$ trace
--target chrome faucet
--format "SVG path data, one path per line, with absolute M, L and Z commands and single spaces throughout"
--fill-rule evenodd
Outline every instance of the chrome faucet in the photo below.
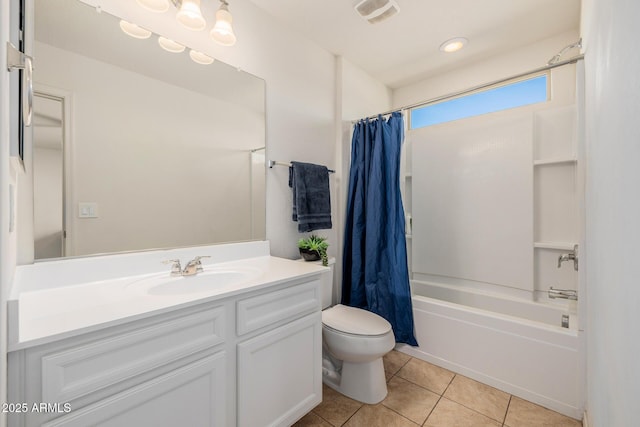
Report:
M 210 258 L 210 256 L 196 256 L 195 258 L 188 262 L 182 271 L 182 276 L 191 276 L 203 271 L 203 267 L 200 259 L 206 258 Z
M 573 251 L 566 254 L 559 255 L 557 267 L 560 268 L 563 261 L 573 261 L 575 271 L 578 271 L 578 258 L 577 254 L 578 248 L 578 244 L 574 245 Z
M 179 259 L 176 259 L 163 261 L 164 264 L 172 264 L 170 276 L 191 276 L 203 271 L 203 267 L 201 261 L 202 258 L 210 258 L 210 256 L 196 256 L 195 258 L 188 262 L 184 269 L 181 268 L 181 264 Z
M 180 261 L 179 259 L 175 259 L 173 260 L 169 260 L 163 261 L 163 264 L 167 264 L 172 263 L 171 272 L 170 271 L 170 276 L 181 276 L 182 274 L 182 270 L 181 266 Z

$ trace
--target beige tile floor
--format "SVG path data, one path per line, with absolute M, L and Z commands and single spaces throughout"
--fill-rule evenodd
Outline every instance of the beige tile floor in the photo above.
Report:
M 417 426 L 442 427 L 571 427 L 583 426 L 581 422 L 544 408 L 463 376 L 396 351 L 392 351 L 384 357 L 385 372 L 388 384 L 388 396 L 378 405 L 363 404 L 342 395 L 323 385 L 323 401 L 293 426 L 299 427 L 341 427 L 413 427 Z

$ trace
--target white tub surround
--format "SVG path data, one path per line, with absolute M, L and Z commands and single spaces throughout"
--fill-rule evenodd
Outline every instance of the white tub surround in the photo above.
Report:
M 580 354 L 584 334 L 576 329 L 577 319 L 572 312 L 570 322 L 571 329 L 559 327 L 560 316 L 568 311 L 558 307 L 512 298 L 451 288 L 431 283 L 412 281 L 413 296 L 412 300 L 417 338 L 420 347 L 400 346 L 401 351 L 567 415 L 578 419 L 582 418 L 584 397 L 581 385 L 582 359 Z
M 292 424 L 321 401 L 321 305 L 320 276 L 328 268 L 269 256 L 269 242 L 247 243 L 62 260 L 19 267 L 11 303 L 10 401 L 56 405 L 57 411 L 16 413 L 10 416 L 10 426 L 147 425 L 172 426 L 184 421 L 185 413 L 194 425 L 283 426 Z M 159 263 L 168 259 L 180 259 L 184 264 L 197 255 L 210 255 L 203 262 L 204 271 L 192 277 L 169 277 L 171 266 Z

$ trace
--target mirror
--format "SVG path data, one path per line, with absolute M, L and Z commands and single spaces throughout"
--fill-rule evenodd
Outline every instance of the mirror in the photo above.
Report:
M 160 48 L 156 34 L 144 39 L 134 39 L 121 31 L 118 19 L 76 0 L 35 0 L 34 87 L 37 95 L 34 116 L 34 228 L 36 259 L 208 244 L 265 239 L 265 84 L 263 80 L 218 61 L 206 66 L 192 62 L 187 51 L 172 54 Z

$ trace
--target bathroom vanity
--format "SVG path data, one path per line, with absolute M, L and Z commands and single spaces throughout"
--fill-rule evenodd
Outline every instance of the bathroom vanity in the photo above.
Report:
M 320 279 L 329 269 L 313 265 L 269 256 L 268 242 L 247 243 L 65 260 L 19 267 L 10 307 L 10 401 L 16 405 L 9 417 L 9 426 L 236 426 L 289 426 L 320 402 L 322 395 L 321 362 L 321 310 Z M 142 266 L 152 266 L 156 269 L 160 259 L 188 259 L 196 255 L 211 255 L 202 272 L 192 277 L 170 277 L 167 266 L 139 274 Z M 64 267 L 66 282 L 55 271 Z M 42 285 L 48 276 L 53 286 Z M 124 275 L 113 275 L 119 268 Z

